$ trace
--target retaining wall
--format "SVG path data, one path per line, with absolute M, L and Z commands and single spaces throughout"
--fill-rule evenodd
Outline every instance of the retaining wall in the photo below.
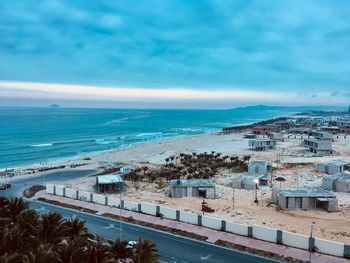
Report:
M 304 235 L 293 233 L 285 231 L 282 231 L 282 243 L 285 245 L 293 247 L 300 248 L 308 250 L 309 248 L 309 237 Z
M 92 202 L 103 205 L 106 205 L 106 197 L 104 195 L 94 194 L 93 193 L 93 197 Z
M 77 199 L 77 190 L 69 188 L 65 188 L 65 197 L 68 197 L 73 199 Z
M 277 243 L 277 229 L 270 228 L 257 225 L 253 225 L 253 232 L 252 234 L 254 238 L 258 239 L 275 243 Z
M 92 194 L 88 192 L 84 191 L 78 191 L 78 199 L 83 201 L 87 201 L 90 202 L 91 196 Z
M 222 228 L 222 220 L 220 219 L 215 218 L 206 216 L 202 216 L 202 225 L 206 227 L 218 230 L 221 230 Z
M 239 224 L 231 222 L 227 222 L 226 220 L 226 232 L 230 232 L 231 233 L 240 235 L 244 236 L 248 236 L 248 227 L 247 225 Z
M 55 191 L 56 195 L 61 196 L 65 195 L 64 194 L 64 191 L 65 187 L 61 185 L 57 185 L 56 187 L 55 185 Z
M 133 201 L 131 201 L 125 200 L 124 202 L 124 206 L 123 208 L 127 210 L 136 211 L 138 211 L 138 203 L 137 203 Z
M 153 204 L 147 203 L 141 203 L 141 212 L 146 213 L 144 214 L 156 215 L 157 213 L 157 206 Z
M 108 197 L 108 204 L 109 206 L 120 207 L 120 199 L 111 197 Z
M 198 224 L 198 215 L 190 212 L 180 211 L 180 221 L 183 222 L 193 224 Z
M 163 217 L 169 219 L 174 220 L 178 219 L 176 217 L 176 210 L 174 209 L 160 206 L 160 213 L 163 214 Z
M 50 184 L 47 184 L 46 187 L 46 193 L 50 194 L 54 194 L 54 185 Z

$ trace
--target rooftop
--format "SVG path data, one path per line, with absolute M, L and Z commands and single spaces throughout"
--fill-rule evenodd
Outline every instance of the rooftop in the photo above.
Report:
M 323 189 L 319 188 L 305 188 L 307 187 L 300 188 L 294 187 L 296 188 L 283 188 L 273 189 L 277 192 L 286 197 L 313 197 L 317 198 L 318 197 L 329 198 L 333 198 L 336 196 L 335 195 Z
M 238 177 L 245 180 L 252 180 L 250 181 L 258 180 L 264 177 L 266 177 L 267 180 L 267 175 L 263 174 L 255 174 L 243 173 Z
M 96 179 L 97 184 L 107 184 L 118 183 L 122 183 L 123 181 L 120 175 L 118 174 L 111 174 L 107 175 L 97 176 Z
M 190 180 L 182 179 L 178 179 L 176 180 L 171 180 L 171 182 L 170 182 L 172 186 L 190 187 L 214 187 L 214 185 L 211 180 L 203 179 L 194 179 Z

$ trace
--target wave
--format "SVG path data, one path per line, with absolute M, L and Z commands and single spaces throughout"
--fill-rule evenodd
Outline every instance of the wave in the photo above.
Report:
M 164 133 L 160 132 L 152 132 L 148 133 L 141 133 L 136 135 L 136 137 L 149 137 L 160 136 Z
M 42 144 L 35 144 L 29 146 L 31 147 L 44 147 L 53 146 L 53 143 L 44 143 Z

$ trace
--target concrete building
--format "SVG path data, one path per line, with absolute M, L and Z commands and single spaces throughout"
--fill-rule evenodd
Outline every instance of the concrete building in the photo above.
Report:
M 324 126 L 320 128 L 321 131 L 333 134 L 334 135 L 336 135 L 340 133 L 340 128 L 336 126 Z
M 250 160 L 249 164 L 248 165 L 248 171 L 247 173 L 243 173 L 233 179 L 232 183 L 232 187 L 234 188 L 250 190 L 254 190 L 256 187 L 256 183 L 258 187 L 259 186 L 264 186 L 268 185 L 268 172 L 272 169 L 271 164 L 265 161 L 257 160 Z
M 327 176 L 322 179 L 322 188 L 328 190 L 330 190 L 338 192 L 344 192 L 349 193 L 350 191 L 350 174 L 348 173 L 337 173 L 339 174 L 335 174 Z
M 332 142 L 328 140 L 307 139 L 304 139 L 303 143 L 302 141 L 302 146 L 307 148 L 311 153 L 314 153 L 322 156 L 329 155 L 333 154 L 332 146 Z
M 233 179 L 232 183 L 232 187 L 235 188 L 240 189 L 253 190 L 257 187 L 255 186 L 267 186 L 268 184 L 268 176 L 263 174 L 254 174 L 244 173 L 240 175 Z
M 272 192 L 272 202 L 274 203 L 283 210 L 292 210 L 301 209 L 305 210 L 316 209 L 322 209 L 330 212 L 334 211 L 338 211 L 338 200 L 335 195 L 323 189 L 317 188 L 275 188 Z
M 257 135 L 252 133 L 247 133 L 249 134 L 244 134 L 244 138 L 247 139 L 254 139 L 258 136 Z
M 211 180 L 201 179 L 196 179 L 188 180 L 182 179 L 178 179 L 176 180 L 171 180 L 170 183 L 170 196 L 173 197 L 179 198 L 180 197 L 194 197 L 211 198 L 215 198 L 215 186 L 212 182 Z
M 97 192 L 101 193 L 104 192 L 117 192 L 122 190 L 124 182 L 123 181 L 123 180 L 119 174 L 110 174 L 108 175 L 97 176 L 96 179 L 96 188 Z
M 325 173 L 330 175 L 334 174 L 341 173 L 346 170 L 350 170 L 350 162 L 339 160 L 334 160 L 332 161 L 325 162 L 323 163 L 319 163 L 317 166 L 317 171 L 320 172 Z
M 267 137 L 270 139 L 277 141 L 283 141 L 284 139 L 284 134 L 280 133 L 273 132 L 269 132 L 268 134 L 267 132 Z
M 328 140 L 332 141 L 333 137 L 333 134 L 331 133 L 320 131 L 311 131 L 309 135 L 310 136 L 314 138 L 314 139 L 321 140 Z
M 272 149 L 275 149 L 276 147 L 277 142 L 275 140 L 267 139 L 256 139 L 252 140 L 249 140 L 248 143 L 250 149 L 257 151 L 264 151 Z

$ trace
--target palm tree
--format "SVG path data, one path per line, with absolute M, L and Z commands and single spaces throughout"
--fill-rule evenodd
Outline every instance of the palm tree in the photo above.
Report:
M 29 252 L 28 255 L 25 256 L 23 262 L 28 263 L 48 263 L 46 262 L 54 263 L 58 263 L 59 261 L 57 256 L 53 251 L 51 245 L 47 244 L 41 244 L 37 249 Z
M 109 245 L 109 254 L 112 259 L 119 260 L 125 260 L 131 257 L 131 251 L 127 249 L 127 244 L 129 243 L 125 240 L 119 240 L 120 239 L 114 241 L 108 241 Z
M 87 253 L 87 257 L 88 257 L 86 262 L 91 263 L 99 263 L 104 261 L 108 259 L 109 254 L 108 253 L 109 250 L 108 243 L 103 242 L 103 240 L 99 239 L 98 240 L 92 243 L 88 249 Z
M 139 240 L 135 247 L 134 253 L 132 257 L 132 262 L 135 263 L 155 263 L 160 262 L 159 259 L 160 259 L 160 255 L 157 251 L 155 245 L 152 241 L 148 240 Z
M 70 218 L 64 223 L 64 227 L 66 228 L 68 238 L 69 238 L 72 240 L 78 238 L 76 237 L 82 238 L 86 238 L 86 239 L 90 238 L 90 239 L 94 236 L 90 234 L 87 227 L 85 226 L 85 222 L 80 220 L 76 218 Z
M 60 214 L 56 213 L 49 213 L 43 215 L 40 223 L 37 230 L 37 238 L 38 242 L 57 244 L 62 241 L 63 238 L 66 237 L 67 233 L 67 229 L 65 226 L 65 222 Z
M 8 217 L 10 218 L 11 222 L 15 222 L 17 216 L 23 211 L 28 209 L 28 204 L 24 202 L 22 198 L 17 198 L 18 197 L 8 200 L 7 204 L 5 207 L 5 208 L 8 212 Z

